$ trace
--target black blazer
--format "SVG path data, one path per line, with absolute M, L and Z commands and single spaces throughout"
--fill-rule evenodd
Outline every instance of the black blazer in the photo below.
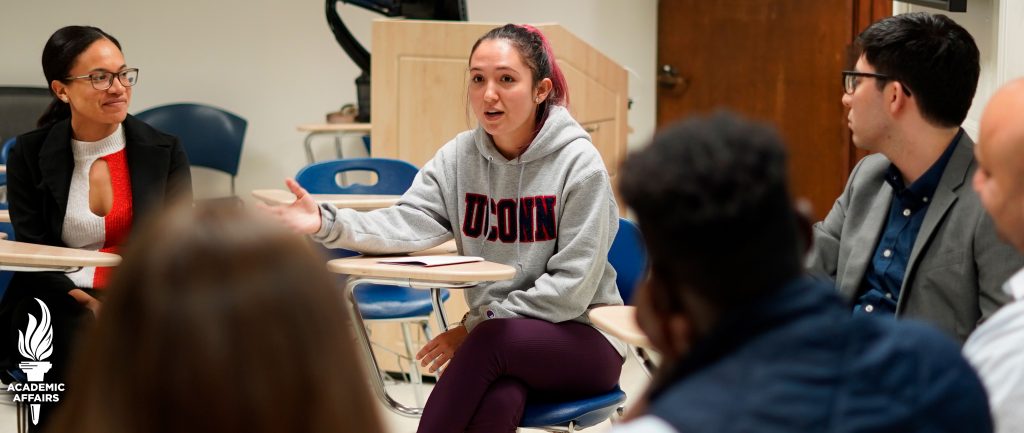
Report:
M 62 239 L 62 230 L 74 164 L 71 142 L 70 119 L 65 119 L 54 124 L 19 136 L 7 162 L 8 194 L 11 218 L 16 241 L 66 247 Z M 125 150 L 131 183 L 133 206 L 133 227 L 151 212 L 160 210 L 172 200 L 192 200 L 191 179 L 188 160 L 185 151 L 176 137 L 161 132 L 130 115 L 122 123 L 126 138 Z

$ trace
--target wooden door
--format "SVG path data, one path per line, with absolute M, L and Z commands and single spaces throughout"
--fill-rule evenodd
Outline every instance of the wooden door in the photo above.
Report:
M 659 80 L 657 120 L 658 127 L 682 117 L 726 108 L 756 119 L 770 122 L 778 127 L 790 150 L 790 178 L 794 196 L 809 198 L 817 218 L 824 218 L 839 195 L 858 156 L 851 145 L 842 104 L 841 71 L 854 64 L 852 42 L 861 29 L 875 20 L 891 14 L 891 1 L 866 0 L 661 0 L 659 4 L 658 43 Z

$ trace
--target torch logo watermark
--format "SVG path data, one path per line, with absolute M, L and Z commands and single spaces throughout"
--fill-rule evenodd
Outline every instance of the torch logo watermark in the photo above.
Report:
M 28 314 L 28 324 L 24 332 L 19 330 L 18 348 L 21 355 L 30 361 L 19 363 L 19 368 L 27 375 L 27 383 L 14 382 L 9 385 L 8 391 L 14 393 L 14 402 L 30 403 L 31 418 L 34 425 L 38 424 L 39 419 L 40 403 L 53 403 L 59 401 L 60 393 L 64 391 L 65 387 L 63 383 L 50 383 L 44 382 L 44 375 L 53 367 L 50 362 L 45 361 L 52 353 L 53 332 L 50 312 L 45 303 L 35 298 L 41 309 L 41 316 L 39 321 L 32 314 Z

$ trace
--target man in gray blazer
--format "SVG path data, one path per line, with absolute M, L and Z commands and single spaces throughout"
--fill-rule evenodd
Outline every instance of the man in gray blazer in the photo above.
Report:
M 971 105 L 979 75 L 979 51 L 970 33 L 944 15 L 913 13 L 886 18 L 871 25 L 858 36 L 857 43 L 862 52 L 853 71 L 843 72 L 844 89 L 843 104 L 849 108 L 848 121 L 855 146 L 875 153 L 860 161 L 851 174 L 846 187 L 825 220 L 814 225 L 814 246 L 808 258 L 810 271 L 833 277 L 840 292 L 852 302 L 854 314 L 882 314 L 926 320 L 963 342 L 974 328 L 1009 299 L 999 288 L 1007 278 L 1024 265 L 1024 258 L 997 237 L 992 223 L 969 184 L 976 167 L 972 140 L 960 127 Z

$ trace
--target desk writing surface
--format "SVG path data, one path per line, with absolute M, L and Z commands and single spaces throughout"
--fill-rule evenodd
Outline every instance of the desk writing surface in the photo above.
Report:
M 9 223 L 11 222 L 9 210 L 7 209 L 3 209 L 1 210 L 0 211 L 0 222 Z
M 631 345 L 647 348 L 654 348 L 650 341 L 637 324 L 636 317 L 637 312 L 636 307 L 615 305 L 616 306 L 605 306 L 593 308 L 589 313 L 589 317 L 592 323 L 598 328 L 618 338 Z
M 313 133 L 322 132 L 371 132 L 372 126 L 370 123 L 349 123 L 327 124 L 320 124 L 312 123 L 310 124 L 302 124 L 297 126 L 297 130 L 301 132 Z
M 0 264 L 16 266 L 37 267 L 73 267 L 96 266 L 116 266 L 121 262 L 121 256 L 114 254 L 101 252 L 34 244 L 5 240 L 0 240 Z
M 503 281 L 513 278 L 515 274 L 515 268 L 507 265 L 485 261 L 430 267 L 377 263 L 380 259 L 393 256 L 358 256 L 347 258 L 335 259 L 328 262 L 328 270 L 335 273 L 383 278 L 409 279 L 418 281 L 441 282 Z M 430 249 L 413 255 L 438 254 L 438 250 Z
M 339 208 L 347 208 L 362 211 L 374 210 L 392 206 L 398 202 L 400 195 L 373 195 L 351 194 L 309 194 L 317 203 L 330 203 Z M 294 202 L 296 196 L 288 191 L 279 189 L 260 189 L 252 191 L 253 197 L 271 206 L 289 205 Z

